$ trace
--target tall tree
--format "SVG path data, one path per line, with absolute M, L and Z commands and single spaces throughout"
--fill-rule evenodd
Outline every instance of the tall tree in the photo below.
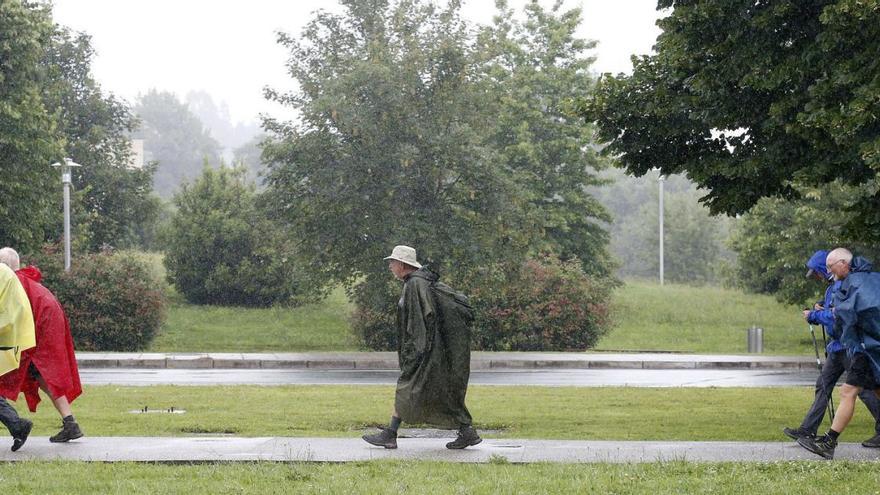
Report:
M 419 247 L 421 257 L 448 273 L 469 273 L 504 256 L 515 257 L 522 252 L 529 224 L 522 224 L 513 182 L 501 170 L 496 154 L 485 144 L 484 133 L 493 123 L 481 86 L 475 82 L 477 67 L 467 24 L 459 18 L 457 1 L 442 9 L 420 1 L 343 0 L 344 14 L 319 12 L 297 39 L 283 34 L 279 39 L 290 51 L 289 69 L 300 90 L 288 95 L 274 94 L 275 99 L 294 108 L 300 116 L 299 123 L 265 122 L 280 140 L 266 148 L 269 169 L 267 198 L 292 227 L 308 260 L 333 279 L 351 281 L 365 275 L 367 284 L 387 285 L 387 272 L 381 260 L 393 245 L 405 243 Z
M 609 271 L 608 236 L 600 224 L 610 220 L 606 210 L 587 191 L 587 187 L 600 184 L 595 172 L 606 165 L 592 146 L 593 128 L 583 125 L 576 116 L 571 102 L 577 97 L 590 92 L 594 82 L 589 70 L 594 59 L 585 53 L 595 47 L 595 42 L 578 38 L 575 33 L 582 20 L 580 9 L 564 10 L 560 0 L 548 11 L 535 0 L 525 5 L 525 21 L 519 21 L 504 0 L 498 0 L 494 25 L 481 29 L 478 45 L 480 55 L 486 58 L 482 65 L 482 78 L 487 86 L 487 96 L 493 99 L 495 119 L 487 144 L 498 151 L 502 162 L 524 194 L 532 221 L 544 231 L 542 249 L 557 251 L 563 258 L 579 257 L 588 274 L 606 275 Z
M 877 1 L 835 0 L 732 1 L 728 0 L 660 0 L 657 8 L 672 8 L 671 14 L 658 22 L 663 31 L 656 42 L 656 55 L 634 59 L 633 75 L 603 76 L 595 93 L 582 101 L 582 114 L 598 123 L 600 139 L 609 143 L 605 151 L 616 156 L 629 172 L 640 175 L 657 166 L 664 174 L 685 173 L 708 192 L 704 200 L 714 213 L 736 214 L 749 210 L 761 197 L 797 198 L 799 185 L 815 186 L 839 179 L 850 185 L 865 185 L 869 192 L 867 200 L 854 205 L 849 226 L 862 228 L 862 235 L 880 239 L 880 188 L 876 178 L 880 165 L 880 101 L 877 97 L 880 68 L 880 5 Z
M 191 181 L 200 174 L 205 163 L 220 163 L 221 148 L 202 123 L 185 104 L 181 103 L 174 94 L 153 89 L 140 96 L 134 110 L 141 120 L 142 126 L 133 136 L 144 140 L 144 149 L 149 158 L 158 163 L 154 178 L 155 191 L 161 196 L 167 198 L 185 181 Z
M 816 299 L 818 290 L 815 282 L 804 278 L 804 264 L 814 251 L 820 249 L 830 250 L 840 246 L 849 247 L 855 254 L 865 256 L 875 263 L 880 263 L 880 249 L 872 242 L 843 228 L 847 212 L 861 195 L 858 188 L 837 182 L 816 188 L 802 189 L 800 199 L 790 201 L 777 198 L 762 198 L 738 223 L 731 236 L 730 246 L 738 255 L 738 262 L 732 274 L 735 283 L 748 291 L 775 295 L 779 300 L 792 304 L 800 304 Z
M 65 139 L 64 154 L 84 166 L 74 170 L 74 184 L 78 192 L 73 210 L 76 217 L 73 223 L 78 244 L 86 250 L 97 251 L 104 246 L 125 247 L 138 243 L 138 232 L 149 228 L 156 220 L 158 213 L 158 199 L 152 195 L 152 181 L 153 167 L 133 168 L 129 166 L 131 153 L 130 134 L 137 124 L 128 106 L 110 94 L 106 96 L 91 75 L 91 62 L 94 54 L 89 35 L 75 34 L 58 26 L 46 56 L 45 65 L 48 75 L 43 94 L 46 107 L 55 109 L 59 131 Z M 51 238 L 61 237 L 57 225 Z
M 55 202 L 47 190 L 57 190 L 57 173 L 49 165 L 63 157 L 62 141 L 53 113 L 44 105 L 42 84 L 46 79 L 46 68 L 43 61 L 54 30 L 48 6 L 12 0 L 0 2 L 0 177 L 0 243 L 15 246 L 25 252 L 38 247 L 53 217 Z

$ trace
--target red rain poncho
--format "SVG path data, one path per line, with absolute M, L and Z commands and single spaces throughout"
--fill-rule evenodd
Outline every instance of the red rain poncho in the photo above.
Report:
M 23 352 L 19 368 L 0 377 L 0 394 L 11 400 L 16 400 L 20 392 L 24 393 L 30 411 L 35 412 L 40 399 L 38 382 L 28 371 L 30 364 L 34 365 L 46 382 L 52 396 L 56 398 L 64 395 L 71 404 L 82 392 L 74 351 L 73 343 L 68 321 L 59 302 L 49 290 L 39 283 L 42 277 L 37 267 L 29 266 L 15 272 L 19 279 L 30 301 L 35 323 L 36 347 Z

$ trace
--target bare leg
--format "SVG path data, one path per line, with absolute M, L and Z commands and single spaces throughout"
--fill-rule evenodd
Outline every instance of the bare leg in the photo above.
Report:
M 61 416 L 63 418 L 72 415 L 72 410 L 66 396 L 54 397 L 52 395 L 48 388 L 47 384 L 42 376 L 38 376 L 37 379 L 41 389 L 52 399 L 54 406 Z
M 858 395 L 862 389 L 848 384 L 841 385 L 841 399 L 833 420 L 832 429 L 838 433 L 842 433 L 853 417 L 855 402 Z

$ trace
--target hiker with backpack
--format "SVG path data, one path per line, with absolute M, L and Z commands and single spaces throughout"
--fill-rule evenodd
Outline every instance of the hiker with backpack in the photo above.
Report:
M 439 281 L 438 275 L 418 263 L 415 248 L 400 245 L 394 247 L 391 255 L 385 258 L 393 275 L 405 283 L 397 306 L 398 352 L 400 372 L 390 424 L 377 433 L 364 435 L 363 439 L 370 444 L 390 449 L 397 448 L 397 432 L 401 423 L 424 424 L 445 428 L 458 428 L 457 438 L 445 446 L 450 449 L 460 449 L 479 444 L 482 440 L 472 425 L 472 418 L 465 404 L 465 399 L 470 368 L 470 329 L 473 319 L 473 312 L 466 297 Z

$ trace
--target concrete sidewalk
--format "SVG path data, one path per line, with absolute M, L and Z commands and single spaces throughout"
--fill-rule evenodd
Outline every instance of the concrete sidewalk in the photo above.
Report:
M 472 370 L 507 369 L 771 369 L 816 370 L 816 359 L 799 356 L 678 354 L 672 353 L 598 353 L 504 352 L 473 352 L 471 366 Z M 76 352 L 78 363 L 81 368 L 165 368 L 188 369 L 301 369 L 324 370 L 396 370 L 398 366 L 396 352 L 264 353 L 110 353 Z
M 31 437 L 20 451 L 13 453 L 5 446 L 0 452 L 0 461 L 57 460 L 108 462 L 128 461 L 137 462 L 240 462 L 244 461 L 303 462 L 346 462 L 376 460 L 420 460 L 473 463 L 498 462 L 524 463 L 543 462 L 576 463 L 638 463 L 676 461 L 717 462 L 766 462 L 796 460 L 823 460 L 792 442 L 679 442 L 657 441 L 586 441 L 487 439 L 479 445 L 463 450 L 449 450 L 444 447 L 448 439 L 403 438 L 399 440 L 399 450 L 389 450 L 370 446 L 360 439 L 267 437 L 259 438 L 219 437 L 87 437 L 65 444 L 50 444 L 47 437 Z M 880 461 L 880 450 L 863 448 L 857 443 L 838 445 L 836 460 Z

